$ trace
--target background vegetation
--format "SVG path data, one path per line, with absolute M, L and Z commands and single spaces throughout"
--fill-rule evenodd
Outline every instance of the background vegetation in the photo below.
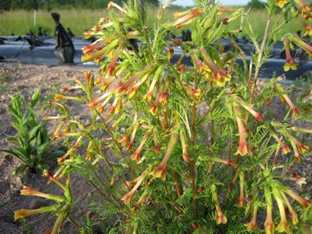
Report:
M 34 25 L 34 12 L 25 10 L 15 10 L 13 11 L 5 11 L 0 14 L 0 25 L 4 25 L 7 27 L 0 27 L 0 35 L 10 35 L 13 33 L 16 35 L 24 35 L 31 30 L 37 33 L 38 29 L 38 25 L 47 31 L 48 35 L 53 35 L 54 33 L 55 24 L 51 16 L 51 11 L 45 10 L 37 10 L 37 23 L 35 28 Z M 83 34 L 84 31 L 90 29 L 97 24 L 99 18 L 109 15 L 106 9 L 80 9 L 58 9 L 57 11 L 61 16 L 61 22 L 65 28 L 70 27 L 73 33 L 78 36 Z M 259 40 L 263 35 L 266 21 L 265 14 L 265 9 L 251 9 L 252 13 L 248 14 L 247 18 L 252 25 Z M 303 28 L 302 24 L 299 21 L 293 20 L 287 23 L 287 32 L 294 33 Z M 147 8 L 147 24 L 151 27 L 153 24 L 153 18 L 156 14 L 157 8 L 152 6 Z M 165 15 L 162 21 L 165 22 L 173 20 L 173 12 L 184 10 L 176 7 L 167 10 L 168 14 Z M 283 18 L 282 14 L 273 15 L 273 20 L 275 21 Z M 238 29 L 240 25 L 236 22 L 228 26 L 234 29 Z M 178 36 L 180 36 L 182 30 L 173 32 Z M 285 33 L 286 27 L 285 30 L 280 33 Z M 242 34 L 244 36 L 244 29 Z

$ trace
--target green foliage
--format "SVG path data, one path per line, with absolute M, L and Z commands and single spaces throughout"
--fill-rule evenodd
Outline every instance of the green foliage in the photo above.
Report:
M 109 17 L 102 17 L 99 24 L 85 35 L 99 38 L 96 42 L 83 48 L 82 61 L 95 61 L 100 67 L 97 75 L 84 71 L 84 79 L 75 78 L 75 85 L 56 95 L 53 104 L 59 107 L 61 115 L 46 118 L 59 121 L 51 139 L 62 139 L 68 147 L 68 152 L 58 159 L 59 167 L 52 178 L 59 178 L 78 172 L 94 187 L 95 195 L 90 198 L 90 208 L 95 213 L 93 226 L 88 217 L 81 233 L 94 232 L 94 226 L 100 224 L 104 233 L 248 233 L 260 227 L 267 233 L 273 233 L 274 227 L 279 232 L 293 230 L 309 221 L 310 202 L 304 198 L 306 191 L 299 191 L 291 182 L 301 185 L 305 183 L 293 162 L 299 163 L 310 155 L 311 150 L 305 140 L 312 130 L 300 127 L 303 120 L 312 122 L 310 109 L 304 107 L 306 91 L 293 104 L 291 95 L 280 82 L 282 78 L 274 78 L 265 84 L 258 84 L 259 73 L 274 43 L 280 40 L 284 41 L 285 50 L 289 50 L 289 42 L 294 43 L 310 53 L 311 48 L 305 45 L 297 36 L 290 34 L 282 35 L 281 29 L 269 20 L 276 6 L 270 2 L 267 13 L 268 23 L 263 35 L 263 42 L 259 43 L 251 24 L 246 20 L 242 26 L 256 50 L 248 64 L 244 53 L 234 40 L 235 33 L 230 26 L 237 23 L 246 12 L 241 8 L 224 13 L 218 4 L 210 4 L 206 1 L 196 1 L 198 5 L 194 8 L 175 15 L 174 22 L 161 23 L 167 12 L 166 5 L 160 5 L 152 28 L 146 25 L 147 12 L 138 0 L 130 1 L 122 7 L 115 4 L 110 4 Z M 168 31 L 181 29 L 192 27 L 192 42 L 183 42 L 178 39 L 168 38 Z M 272 118 L 267 115 L 271 102 L 275 101 L 282 105 L 281 100 L 286 103 L 282 115 Z M 88 106 L 91 112 L 88 119 L 80 119 L 69 111 L 68 106 L 74 103 L 76 110 Z M 173 65 L 171 60 L 175 52 L 174 44 L 180 45 L 182 50 L 181 58 Z M 228 38 L 233 44 L 233 51 L 222 51 L 223 38 Z M 190 56 L 192 66 L 186 67 L 180 62 L 184 56 Z M 79 88 L 84 95 L 72 96 L 65 91 Z M 287 6 L 301 15 L 294 2 Z M 236 62 L 237 56 L 243 60 L 244 67 L 239 67 Z M 290 215 L 293 225 L 288 224 L 286 207 Z M 259 214 L 265 215 L 265 221 L 261 218 L 263 224 L 259 225 Z M 134 39 L 141 42 L 136 45 Z
M 40 92 L 38 89 L 32 96 L 29 102 L 18 94 L 10 97 L 12 101 L 12 105 L 7 105 L 7 108 L 12 115 L 13 119 L 11 123 L 13 128 L 17 131 L 17 137 L 11 136 L 7 138 L 8 143 L 12 145 L 9 149 L 1 149 L 0 151 L 4 152 L 16 158 L 21 162 L 20 166 L 15 169 L 15 174 L 22 174 L 27 169 L 33 172 L 37 172 L 42 173 L 43 169 L 49 168 L 47 161 L 52 158 L 58 157 L 64 154 L 64 147 L 57 150 L 51 150 L 52 143 L 46 129 L 43 121 L 38 121 L 38 113 L 35 112 L 35 108 L 40 98 Z
M 261 1 L 257 0 L 252 0 L 247 3 L 247 8 L 256 9 L 264 9 L 265 7 L 265 3 Z

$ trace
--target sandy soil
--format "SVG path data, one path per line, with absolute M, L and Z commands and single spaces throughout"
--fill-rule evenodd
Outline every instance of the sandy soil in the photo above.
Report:
M 59 92 L 60 88 L 68 86 L 72 83 L 72 78 L 77 77 L 83 78 L 83 71 L 88 71 L 97 72 L 97 68 L 85 68 L 74 66 L 64 66 L 52 67 L 32 65 L 12 64 L 0 63 L 0 149 L 8 149 L 6 138 L 17 133 L 10 125 L 11 117 L 9 112 L 6 110 L 5 105 L 10 103 L 9 95 L 19 92 L 26 98 L 30 98 L 33 92 L 40 87 L 43 102 L 53 99 L 55 93 Z M 45 199 L 31 197 L 21 196 L 19 191 L 21 190 L 22 184 L 19 178 L 12 175 L 14 168 L 20 163 L 13 158 L 0 152 L 0 233 L 22 233 L 30 229 L 34 233 L 43 233 L 48 229 L 52 227 L 56 217 L 45 215 L 39 215 L 30 217 L 28 222 L 23 224 L 21 221 L 14 221 L 13 215 L 15 210 L 24 208 L 33 209 L 48 205 Z M 29 173 L 23 178 L 25 184 L 43 192 L 58 194 L 58 188 L 52 185 L 47 185 L 47 180 L 39 175 Z M 81 197 L 87 197 L 90 191 L 89 186 L 80 175 L 74 174 L 71 179 L 72 184 L 76 185 L 72 187 L 74 195 Z M 86 213 L 84 206 L 78 206 L 76 209 L 77 218 L 81 217 L 85 217 Z M 70 223 L 65 225 L 66 230 L 71 233 L 79 233 Z M 49 108 L 43 111 L 42 115 L 52 115 L 57 110 Z M 77 114 L 85 111 L 77 110 Z M 48 127 L 53 130 L 53 124 Z

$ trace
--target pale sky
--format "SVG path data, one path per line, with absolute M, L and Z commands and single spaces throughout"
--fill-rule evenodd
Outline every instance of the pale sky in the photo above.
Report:
M 250 1 L 248 0 L 219 0 L 220 3 L 224 5 L 243 5 L 248 3 Z M 193 0 L 176 0 L 173 4 L 185 6 L 190 6 L 194 5 L 194 4 Z M 216 2 L 218 2 L 217 0 Z

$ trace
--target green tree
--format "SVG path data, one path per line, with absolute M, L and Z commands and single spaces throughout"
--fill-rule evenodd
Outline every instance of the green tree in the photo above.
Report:
M 248 1 L 247 8 L 257 9 L 261 9 L 265 8 L 265 3 L 261 1 L 257 0 L 251 0 L 249 3 Z
M 1 0 L 0 9 L 1 10 L 9 10 L 10 8 L 10 0 Z

